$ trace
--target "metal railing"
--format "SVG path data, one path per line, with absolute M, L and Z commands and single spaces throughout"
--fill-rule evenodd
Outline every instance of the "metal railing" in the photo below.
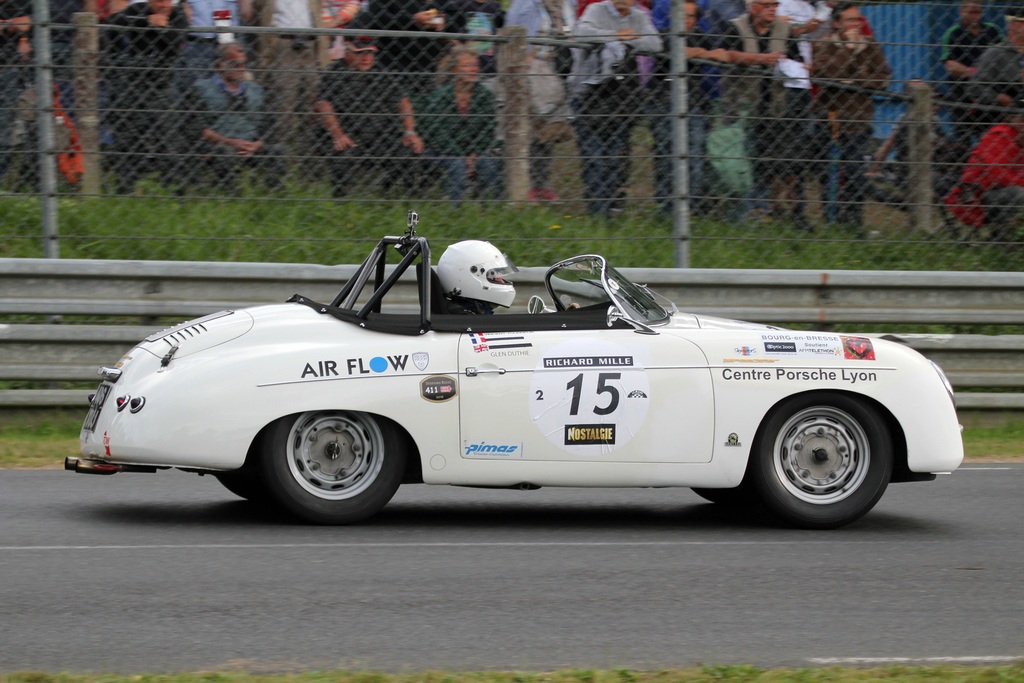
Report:
M 143 337 L 176 321 L 220 310 L 283 301 L 295 292 L 319 301 L 330 301 L 357 267 L 287 264 L 0 259 L 0 381 L 13 388 L 0 389 L 0 407 L 83 406 L 88 390 L 62 388 L 69 382 L 95 381 L 97 366 L 114 362 Z M 672 300 L 685 312 L 818 329 L 841 328 L 868 332 L 894 326 L 988 326 L 1024 326 L 1024 273 L 938 273 L 934 272 L 709 270 L 691 269 L 621 269 L 632 280 L 646 284 Z M 1024 410 L 1024 334 L 937 334 L 889 332 L 943 366 L 957 391 L 960 408 Z M 528 296 L 543 293 L 544 268 L 532 267 L 517 273 L 517 310 L 523 310 Z M 393 303 L 411 308 L 418 305 L 414 280 L 409 277 L 396 284 Z

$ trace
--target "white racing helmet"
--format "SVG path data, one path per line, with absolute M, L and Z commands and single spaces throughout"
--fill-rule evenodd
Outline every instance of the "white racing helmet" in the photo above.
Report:
M 507 257 L 489 242 L 477 240 L 468 240 L 453 244 L 446 249 L 439 260 L 437 270 L 443 293 L 448 298 L 468 299 L 509 308 L 515 297 L 514 284 L 507 278 L 518 270 Z

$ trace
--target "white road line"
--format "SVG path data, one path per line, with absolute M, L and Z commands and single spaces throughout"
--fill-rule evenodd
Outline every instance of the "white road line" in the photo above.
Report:
M 493 542 L 359 542 L 341 543 L 219 544 L 159 544 L 137 545 L 72 545 L 0 546 L 0 552 L 11 551 L 112 550 L 176 550 L 265 549 L 269 550 L 290 549 L 428 548 L 513 548 L 536 547 L 542 548 L 577 547 L 655 547 L 797 545 L 804 547 L 808 545 L 835 545 L 836 541 L 831 540 L 821 541 L 793 540 L 789 541 L 679 541 L 657 542 Z M 877 541 L 846 541 L 846 545 L 873 544 Z
M 1024 660 L 1024 654 L 1019 655 L 968 656 L 924 657 L 846 657 L 824 658 L 811 658 L 806 661 L 822 665 L 866 665 L 909 664 L 982 664 L 1011 663 Z
M 990 471 L 995 470 L 1002 471 L 1015 469 L 1010 467 L 961 467 L 956 471 Z

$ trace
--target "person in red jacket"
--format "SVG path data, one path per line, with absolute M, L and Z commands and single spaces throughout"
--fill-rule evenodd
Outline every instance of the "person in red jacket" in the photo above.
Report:
M 952 213 L 963 222 L 974 227 L 989 226 L 994 239 L 1004 239 L 1012 233 L 1014 226 L 1024 209 L 1024 107 L 1008 115 L 1005 122 L 991 127 L 983 136 L 971 154 L 958 186 L 946 201 Z

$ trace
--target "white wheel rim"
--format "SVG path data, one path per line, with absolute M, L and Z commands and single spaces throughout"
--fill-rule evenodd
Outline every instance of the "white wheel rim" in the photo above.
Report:
M 775 440 L 773 452 L 774 471 L 779 481 L 788 492 L 801 501 L 818 505 L 832 504 L 845 499 L 858 490 L 867 476 L 871 462 L 870 443 L 866 433 L 858 421 L 846 412 L 830 406 L 814 406 L 798 412 L 786 421 Z
M 383 437 L 375 421 L 371 418 L 357 414 L 330 412 L 308 412 L 296 419 L 288 435 L 286 457 L 291 476 L 306 492 L 326 500 L 342 500 L 356 496 L 369 487 L 380 473 L 384 454 Z

